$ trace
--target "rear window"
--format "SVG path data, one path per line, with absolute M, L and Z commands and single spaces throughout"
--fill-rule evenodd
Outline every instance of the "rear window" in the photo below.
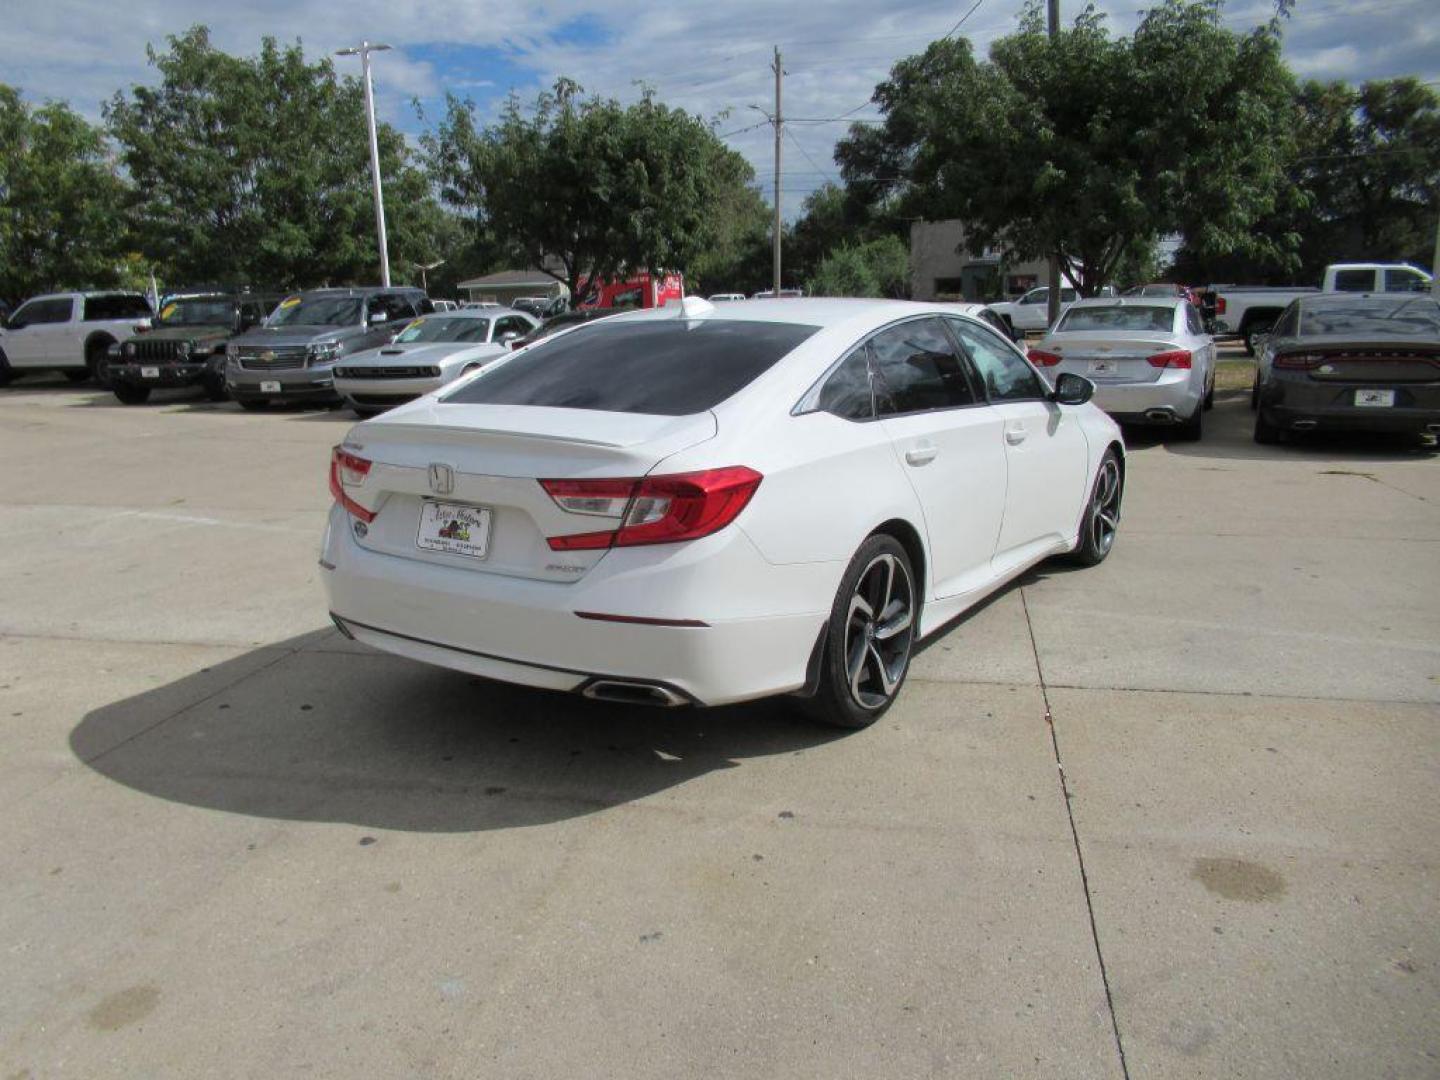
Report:
M 1073 307 L 1065 313 L 1055 328 L 1056 332 L 1071 331 L 1172 331 L 1175 321 L 1175 307 L 1171 306 L 1126 305 Z
M 1301 308 L 1298 334 L 1305 336 L 1322 335 L 1401 337 L 1433 341 L 1440 340 L 1440 304 L 1428 297 L 1396 297 L 1392 299 L 1358 300 L 1342 304 L 1329 304 Z
M 148 301 L 141 295 L 110 295 L 85 298 L 83 320 L 88 321 L 119 320 L 151 317 L 152 313 Z
M 723 320 L 675 320 L 611 323 L 607 320 L 581 334 L 563 335 L 541 342 L 488 369 L 441 399 L 454 404 L 508 404 L 664 415 L 684 415 L 705 411 L 736 393 L 817 331 L 815 326 L 784 323 Z

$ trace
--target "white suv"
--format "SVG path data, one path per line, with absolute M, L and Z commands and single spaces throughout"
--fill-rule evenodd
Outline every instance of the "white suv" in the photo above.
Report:
M 108 348 L 116 342 L 130 337 L 138 327 L 148 327 L 153 312 L 143 294 L 126 292 L 76 292 L 38 296 L 23 303 L 4 323 L 0 335 L 0 387 L 26 371 L 59 370 L 76 383 L 93 376 L 103 377 Z

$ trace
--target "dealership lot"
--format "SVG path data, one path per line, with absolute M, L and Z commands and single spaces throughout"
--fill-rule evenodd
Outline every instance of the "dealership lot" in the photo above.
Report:
M 1123 530 L 1112 557 L 1093 571 L 1044 565 L 928 646 L 897 706 L 875 727 L 848 736 L 815 727 L 775 703 L 707 712 L 630 710 L 490 684 L 363 650 L 329 629 L 317 576 L 329 452 L 351 420 L 323 410 L 251 414 L 160 392 L 146 408 L 54 379 L 0 392 L 0 733 L 1 1075 L 670 1076 L 1433 1076 L 1440 1065 L 1440 739 L 1440 461 L 1404 442 L 1350 439 L 1255 447 L 1243 392 L 1225 391 L 1198 445 L 1135 438 Z

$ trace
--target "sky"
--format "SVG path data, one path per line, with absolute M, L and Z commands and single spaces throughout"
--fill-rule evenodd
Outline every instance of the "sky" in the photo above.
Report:
M 643 80 L 666 103 L 717 121 L 727 142 L 751 161 L 768 199 L 774 178 L 773 131 L 757 108 L 773 109 L 772 49 L 783 52 L 785 132 L 781 181 L 782 211 L 793 220 L 808 192 L 838 176 L 831 151 L 851 120 L 876 117 L 869 95 L 894 62 L 957 28 L 983 54 L 990 42 L 1014 29 L 1024 0 L 888 3 L 871 0 L 820 0 L 801 4 L 740 0 L 623 4 L 577 0 L 531 3 L 488 0 L 266 0 L 136 0 L 124 5 L 76 0 L 11 0 L 0 33 L 0 80 L 18 86 L 31 101 L 64 100 L 93 120 L 114 92 L 155 79 L 145 49 L 197 23 L 208 25 L 217 48 L 252 55 L 265 35 L 303 43 L 308 56 L 327 54 L 365 38 L 394 46 L 374 60 L 378 113 L 413 138 L 441 117 L 447 93 L 473 100 L 484 116 L 491 116 L 512 90 L 527 100 L 565 74 L 591 92 L 633 101 Z M 1300 76 L 1353 81 L 1407 75 L 1440 80 L 1440 4 L 1433 0 L 1298 0 L 1285 31 L 1285 57 Z M 1267 0 L 1231 0 L 1222 17 L 1234 29 L 1248 29 L 1269 17 Z M 1099 0 L 1117 34 L 1133 31 L 1140 4 Z M 338 58 L 338 70 L 359 72 L 358 58 Z M 1080 6 L 1062 0 L 1062 19 L 1073 18 Z

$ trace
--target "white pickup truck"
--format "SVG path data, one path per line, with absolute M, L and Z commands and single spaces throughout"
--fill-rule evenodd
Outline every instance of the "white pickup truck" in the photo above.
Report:
M 78 382 L 98 375 L 102 382 L 108 347 L 131 336 L 137 328 L 148 327 L 153 313 L 144 294 L 125 292 L 77 292 L 37 296 L 25 302 L 4 322 L 0 332 L 0 387 L 26 371 L 61 370 L 70 380 Z
M 1212 325 L 1215 336 L 1237 336 L 1243 339 L 1247 353 L 1254 356 L 1254 342 L 1257 337 L 1268 332 L 1284 309 L 1297 297 L 1322 292 L 1400 292 L 1425 291 L 1432 287 L 1432 276 L 1408 264 L 1362 263 L 1340 263 L 1327 266 L 1320 287 L 1212 286 L 1209 290 L 1211 299 L 1206 304 L 1207 311 L 1213 303 Z

